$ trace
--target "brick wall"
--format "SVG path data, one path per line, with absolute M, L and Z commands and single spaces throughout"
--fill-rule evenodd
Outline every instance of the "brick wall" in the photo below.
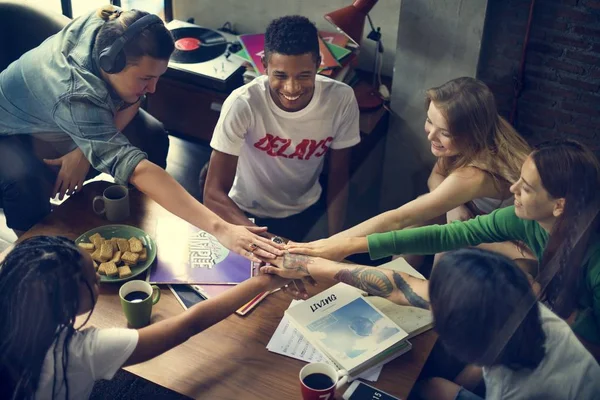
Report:
M 590 145 L 597 153 L 600 149 L 600 0 L 536 0 L 527 51 L 522 92 L 517 103 L 517 116 L 514 124 L 524 137 L 533 144 L 548 138 L 569 136 Z M 508 119 L 513 103 L 514 78 L 519 67 L 531 0 L 489 0 L 487 17 L 478 72 L 478 77 L 489 85 L 496 97 L 500 113 Z

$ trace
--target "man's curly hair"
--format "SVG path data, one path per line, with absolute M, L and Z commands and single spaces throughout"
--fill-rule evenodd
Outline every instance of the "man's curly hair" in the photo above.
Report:
M 273 20 L 267 28 L 265 35 L 265 56 L 267 61 L 272 53 L 277 53 L 285 55 L 300 55 L 310 53 L 313 55 L 315 62 L 319 62 L 319 48 L 318 33 L 316 27 L 308 18 L 297 15 L 292 16 L 286 16 Z

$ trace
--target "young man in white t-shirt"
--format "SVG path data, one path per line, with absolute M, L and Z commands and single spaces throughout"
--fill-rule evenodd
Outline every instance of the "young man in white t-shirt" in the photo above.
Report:
M 350 147 L 360 142 L 358 105 L 350 86 L 316 74 L 320 63 L 318 33 L 313 23 L 301 16 L 288 16 L 273 20 L 266 31 L 263 61 L 267 74 L 236 90 L 225 101 L 211 143 L 213 149 L 204 192 L 204 204 L 227 221 L 242 225 L 249 225 L 248 217 L 253 217 L 257 225 L 265 225 L 272 232 L 297 241 L 305 239 L 307 234 L 320 217 L 327 213 L 328 232 L 321 232 L 315 236 L 330 235 L 342 230 L 347 206 Z M 326 206 L 319 178 L 327 154 L 329 163 L 326 193 Z

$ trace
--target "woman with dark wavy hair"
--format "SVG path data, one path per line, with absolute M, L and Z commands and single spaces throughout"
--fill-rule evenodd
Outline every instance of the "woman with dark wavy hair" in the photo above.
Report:
M 593 399 L 600 394 L 600 366 L 574 335 L 568 324 L 538 302 L 524 273 L 509 259 L 497 253 L 476 249 L 465 249 L 449 253 L 442 257 L 433 272 L 429 284 L 429 299 L 435 322 L 435 330 L 439 335 L 439 340 L 449 353 L 465 363 L 482 366 L 487 399 Z M 440 378 L 431 378 L 419 385 L 419 394 L 425 400 L 476 400 L 482 398 L 451 382 Z

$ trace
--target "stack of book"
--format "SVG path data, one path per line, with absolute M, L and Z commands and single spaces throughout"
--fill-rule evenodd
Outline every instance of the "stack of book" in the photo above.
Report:
M 269 351 L 308 362 L 325 362 L 350 371 L 351 380 L 357 377 L 372 381 L 376 381 L 384 363 L 410 350 L 411 346 L 407 340 L 433 327 L 432 313 L 428 310 L 395 304 L 384 298 L 371 296 L 362 298 L 366 293 L 344 284 L 339 284 L 326 291 L 305 301 L 293 301 L 267 346 Z M 421 279 L 425 278 L 413 268 L 401 257 L 379 267 L 406 273 Z
M 339 369 L 348 371 L 349 378 L 354 378 L 364 372 L 386 363 L 406 352 L 413 346 L 407 341 L 408 333 L 370 303 L 358 289 L 343 283 L 339 283 L 315 296 L 286 310 L 285 314 L 293 326 L 314 346 L 333 362 Z
M 352 62 L 357 55 L 357 51 L 349 46 L 349 39 L 344 35 L 339 33 L 320 31 L 319 34 L 321 62 L 318 73 L 349 84 L 355 77 L 352 66 Z M 244 84 L 259 76 L 265 74 L 265 70 L 263 65 L 261 59 L 264 54 L 264 33 L 257 34 L 246 34 L 238 36 L 239 40 L 242 45 L 242 49 L 232 55 L 243 60 L 247 63 L 247 69 L 244 75 Z

